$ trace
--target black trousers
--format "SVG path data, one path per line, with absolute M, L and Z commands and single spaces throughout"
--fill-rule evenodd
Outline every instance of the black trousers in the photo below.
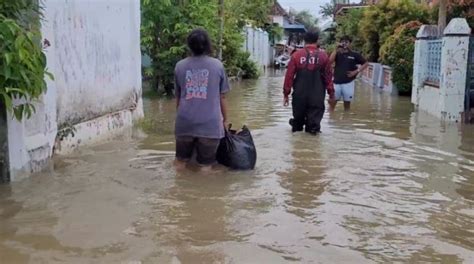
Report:
M 313 133 L 320 132 L 321 127 L 320 124 L 325 112 L 325 98 L 326 90 L 321 78 L 321 75 L 319 69 L 311 70 L 305 69 L 301 69 L 296 74 L 294 85 L 294 91 L 292 95 L 293 122 L 292 123 L 293 131 L 302 131 L 304 128 L 306 132 Z

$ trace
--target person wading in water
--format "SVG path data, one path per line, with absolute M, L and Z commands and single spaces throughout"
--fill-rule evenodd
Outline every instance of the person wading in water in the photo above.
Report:
M 320 123 L 323 117 L 325 110 L 325 100 L 326 92 L 330 95 L 330 100 L 334 100 L 334 94 L 332 66 L 329 61 L 329 56 L 323 51 L 319 49 L 317 44 L 319 36 L 317 32 L 307 32 L 304 39 L 306 44 L 305 48 L 297 51 L 293 54 L 289 63 L 285 78 L 284 87 L 284 106 L 289 106 L 289 96 L 293 87 L 292 100 L 293 118 L 289 120 L 293 132 L 303 131 L 304 128 L 306 132 L 314 135 L 320 133 L 321 128 Z
M 352 39 L 348 36 L 343 36 L 337 45 L 337 49 L 333 51 L 330 57 L 330 62 L 331 66 L 335 62 L 334 78 L 335 88 L 335 100 L 330 101 L 330 111 L 334 110 L 338 101 L 343 100 L 344 102 L 344 107 L 345 111 L 349 111 L 354 96 L 355 84 L 355 80 L 360 72 L 364 71 L 369 65 L 367 60 L 359 53 L 352 50 Z M 362 65 L 358 68 L 356 65 Z
M 176 159 L 175 163 L 178 169 L 184 168 L 191 159 L 195 150 L 197 155 L 196 160 L 203 170 L 209 171 L 216 162 L 216 155 L 220 140 L 225 135 L 224 130 L 227 125 L 227 105 L 226 94 L 230 89 L 226 73 L 222 62 L 214 58 L 210 57 L 212 44 L 207 32 L 202 29 L 195 29 L 188 35 L 188 46 L 193 55 L 178 62 L 175 68 L 175 85 L 177 112 L 175 128 L 176 142 Z

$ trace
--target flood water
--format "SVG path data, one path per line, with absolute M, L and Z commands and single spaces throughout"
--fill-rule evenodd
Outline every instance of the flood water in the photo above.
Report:
M 247 124 L 252 130 L 258 151 L 257 169 L 251 172 L 232 172 L 220 169 L 212 175 L 203 175 L 193 170 L 177 173 L 172 166 L 174 151 L 173 127 L 175 102 L 157 98 L 145 99 L 146 121 L 130 135 L 94 148 L 82 149 L 73 155 L 56 159 L 51 170 L 0 188 L 0 263 L 290 263 L 474 263 L 474 126 L 446 126 L 426 114 L 414 112 L 408 98 L 393 97 L 359 85 L 352 111 L 344 114 L 340 105 L 335 113 L 325 115 L 321 135 L 292 134 L 288 122 L 291 109 L 282 107 L 281 74 L 235 85 L 229 97 L 231 110 L 230 119 L 236 125 Z

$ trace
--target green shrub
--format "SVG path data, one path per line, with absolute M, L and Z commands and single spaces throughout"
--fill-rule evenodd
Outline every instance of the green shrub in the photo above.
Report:
M 47 90 L 47 85 L 44 79 L 46 74 L 52 79 L 52 75 L 46 71 L 46 57 L 42 50 L 39 31 L 31 29 L 27 30 L 13 19 L 8 18 L 0 13 L 0 54 L 2 54 L 2 58 L 0 58 L 0 99 L 8 111 L 13 113 L 16 119 L 21 120 L 25 117 L 29 118 L 35 111 L 32 101 L 40 97 Z
M 410 94 L 412 87 L 413 63 L 414 46 L 416 38 L 416 34 L 423 23 L 417 21 L 413 21 L 402 25 L 396 29 L 394 34 L 389 37 L 381 48 L 380 54 L 382 63 L 388 65 L 392 68 L 392 80 L 401 94 Z
M 239 51 L 239 52 L 235 59 L 236 64 L 234 69 L 238 72 L 229 73 L 229 70 L 228 73 L 229 75 L 236 76 L 240 75 L 243 79 L 256 79 L 259 77 L 260 73 L 259 67 L 255 62 L 250 59 L 250 53 L 241 51 Z
M 141 0 L 142 13 L 141 38 L 142 50 L 151 57 L 152 61 L 151 70 L 146 71 L 151 77 L 154 90 L 164 89 L 167 95 L 171 96 L 174 87 L 173 78 L 175 64 L 180 60 L 186 57 L 188 51 L 186 45 L 186 39 L 189 32 L 196 28 L 205 28 L 215 44 L 218 28 L 217 9 L 217 2 L 205 2 L 197 0 L 182 1 L 160 0 Z
M 243 76 L 242 74 L 242 78 L 245 79 L 258 79 L 260 75 L 260 71 L 258 65 L 254 62 L 249 59 L 242 65 Z
M 447 24 L 452 18 L 462 17 L 466 19 L 470 27 L 474 29 L 474 3 L 471 2 L 473 1 L 453 0 L 448 1 L 447 18 Z M 436 24 L 438 20 L 439 8 L 439 2 L 431 9 L 430 14 L 433 24 Z
M 400 26 L 411 21 L 419 21 L 423 23 L 428 23 L 430 18 L 429 11 L 426 5 L 419 4 L 412 0 L 383 0 L 376 5 L 371 6 L 364 11 L 363 17 L 359 24 L 359 27 L 363 43 L 363 53 L 366 54 L 370 61 L 376 62 L 379 61 L 380 48 L 394 32 Z
M 337 19 L 336 38 L 338 39 L 346 34 L 352 38 L 352 46 L 354 50 L 358 51 L 362 51 L 363 46 L 364 42 L 363 42 L 360 30 L 361 30 L 359 24 L 364 14 L 363 9 L 352 9 L 345 15 L 338 18 Z
M 219 22 L 217 1 L 188 0 L 184 1 L 158 0 L 141 0 L 142 15 L 141 36 L 142 51 L 152 58 L 152 66 L 145 71 L 152 83 L 153 90 L 159 90 L 163 88 L 168 95 L 172 95 L 173 85 L 173 72 L 176 63 L 188 55 L 186 44 L 186 38 L 189 32 L 198 27 L 204 28 L 208 31 L 215 48 L 214 56 L 216 55 L 219 47 L 218 35 L 220 23 Z M 273 1 L 263 0 L 230 0 L 225 2 L 225 18 L 222 47 L 223 63 L 230 76 L 235 76 L 243 70 L 250 77 L 255 77 L 258 73 L 258 67 L 246 59 L 242 59 L 241 48 L 244 41 L 243 34 L 244 25 L 251 24 L 257 27 L 264 27 Z M 282 28 L 272 27 L 271 37 L 278 38 Z

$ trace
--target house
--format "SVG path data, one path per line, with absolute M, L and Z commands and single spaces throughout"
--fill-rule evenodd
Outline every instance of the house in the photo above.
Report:
M 338 16 L 342 16 L 348 12 L 350 10 L 355 9 L 366 8 L 370 6 L 371 4 L 362 3 L 360 4 L 336 4 L 334 11 L 334 18 L 337 18 Z M 372 0 L 369 1 L 372 2 L 376 2 L 378 1 Z
M 277 24 L 284 29 L 284 38 L 281 44 L 290 45 L 300 45 L 302 42 L 302 35 L 307 31 L 304 25 L 295 20 L 295 18 L 288 13 L 279 3 L 278 1 L 275 1 L 272 8 L 271 17 L 271 21 L 275 24 Z
M 347 0 L 333 0 L 333 2 L 335 6 L 334 13 L 334 17 L 340 16 L 346 14 L 349 10 L 354 9 L 366 8 L 372 5 L 376 5 L 381 1 L 379 0 L 364 0 L 357 4 L 353 4 L 351 3 Z M 418 2 L 423 3 L 425 3 L 430 6 L 436 5 L 437 1 L 438 0 L 421 0 Z

